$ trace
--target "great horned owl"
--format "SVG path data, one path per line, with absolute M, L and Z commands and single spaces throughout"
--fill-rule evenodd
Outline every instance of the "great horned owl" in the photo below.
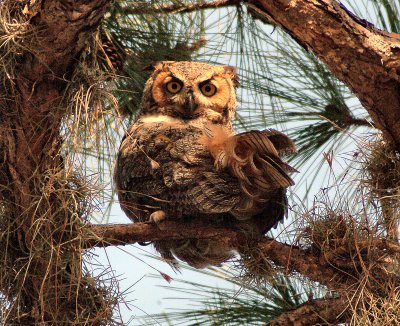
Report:
M 134 221 L 151 221 L 159 223 L 166 219 L 202 219 L 214 223 L 245 221 L 249 231 L 260 236 L 284 218 L 287 208 L 286 188 L 294 184 L 288 173 L 295 170 L 281 160 L 280 155 L 295 151 L 294 143 L 285 135 L 275 130 L 253 131 L 236 134 L 231 126 L 236 107 L 235 88 L 237 84 L 235 69 L 229 66 L 216 66 L 198 62 L 179 62 L 165 61 L 157 63 L 151 76 L 145 85 L 141 110 L 122 141 L 115 168 L 114 180 L 122 210 Z M 159 241 L 154 243 L 155 247 L 167 261 L 174 262 L 176 257 L 196 267 L 204 267 L 208 265 L 218 265 L 232 256 L 232 248 L 223 247 L 211 241 L 191 239 L 182 240 Z

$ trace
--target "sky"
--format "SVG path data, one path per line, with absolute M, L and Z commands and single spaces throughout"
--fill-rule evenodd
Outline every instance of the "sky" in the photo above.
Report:
M 103 266 L 109 266 L 119 281 L 119 287 L 121 291 L 126 293 L 125 298 L 127 304 L 120 304 L 120 312 L 126 325 L 145 325 L 144 321 L 136 316 L 143 316 L 147 314 L 160 313 L 171 308 L 181 308 L 190 307 L 190 300 L 178 300 L 166 299 L 176 295 L 173 291 L 169 291 L 168 287 L 183 286 L 177 279 L 195 280 L 220 287 L 232 287 L 232 284 L 220 279 L 203 275 L 183 268 L 179 275 L 167 264 L 154 258 L 156 254 L 151 245 L 144 247 L 137 245 L 130 245 L 122 247 L 112 247 L 104 249 L 97 249 L 91 252 L 89 262 L 97 263 Z M 231 56 L 230 52 L 237 52 L 237 39 L 223 38 L 217 33 L 223 32 L 226 25 L 226 14 L 223 10 L 219 12 L 207 11 L 207 19 L 213 23 L 208 33 L 210 48 L 204 49 L 204 59 L 237 66 L 240 74 L 243 66 L 249 67 L 257 64 L 256 54 L 252 60 L 244 61 L 243 57 Z M 312 200 L 315 194 L 334 177 L 329 171 L 328 165 L 324 163 L 323 168 L 327 173 L 320 173 L 318 177 L 311 188 L 309 183 L 303 181 L 300 186 L 292 189 L 293 200 L 302 203 L 305 192 L 309 189 L 309 200 Z M 239 112 L 246 119 L 252 119 L 252 104 L 254 100 L 253 95 L 244 90 L 240 90 Z M 130 221 L 120 209 L 118 203 L 114 203 L 111 208 L 108 221 L 102 222 L 115 223 L 130 223 Z M 341 171 L 346 164 L 340 153 L 336 153 L 332 170 Z M 256 100 L 263 104 L 267 110 L 271 104 L 266 95 Z M 254 55 L 255 50 L 249 44 L 245 44 L 244 54 Z M 172 277 L 171 284 L 161 277 L 154 278 L 154 275 L 160 275 L 160 271 Z M 356 147 L 350 143 L 342 149 L 342 153 L 348 153 Z M 212 54 L 210 50 L 215 44 L 219 44 L 218 52 Z M 266 26 L 266 35 L 273 35 L 273 28 Z M 349 105 L 358 106 L 357 100 L 350 99 Z M 293 176 L 295 181 L 299 181 L 302 177 L 301 173 Z M 324 154 L 320 153 L 314 160 L 322 160 Z M 291 225 L 292 219 L 285 221 L 285 225 Z M 307 170 L 310 166 L 304 166 L 302 171 Z M 271 49 L 265 48 L 261 50 L 269 51 Z M 104 180 L 105 183 L 110 183 L 110 180 Z M 364 11 L 366 16 L 368 7 Z M 236 29 L 231 25 L 231 30 Z M 278 229 L 276 234 L 282 230 Z M 100 271 L 95 269 L 94 273 Z
M 221 287 L 228 286 L 232 289 L 232 285 L 220 279 L 209 277 L 192 271 L 188 269 L 182 268 L 179 274 L 176 272 L 166 263 L 155 258 L 158 256 L 152 246 L 142 247 L 139 245 L 124 246 L 112 247 L 104 249 L 96 249 L 93 253 L 97 256 L 95 260 L 105 265 L 110 265 L 114 271 L 114 275 L 119 279 L 119 286 L 122 291 L 127 291 L 126 298 L 127 303 L 120 306 L 120 312 L 123 317 L 124 322 L 128 325 L 145 325 L 143 319 L 132 318 L 166 311 L 170 308 L 181 308 L 190 307 L 192 303 L 188 300 L 177 300 L 165 299 L 175 296 L 174 292 L 168 290 L 169 287 L 184 286 L 176 280 L 181 279 L 194 280 L 198 282 Z M 116 204 L 112 210 L 110 223 L 130 223 L 130 222 Z M 167 274 L 173 279 L 170 283 L 160 276 L 160 272 Z

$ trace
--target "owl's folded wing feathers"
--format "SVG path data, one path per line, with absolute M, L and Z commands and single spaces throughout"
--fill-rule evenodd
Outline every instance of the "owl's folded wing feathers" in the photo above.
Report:
M 280 158 L 281 155 L 295 152 L 295 146 L 291 139 L 282 133 L 272 129 L 268 129 L 263 131 L 250 131 L 241 133 L 234 135 L 228 129 L 218 126 L 206 126 L 205 131 L 208 141 L 207 145 L 215 161 L 216 168 L 220 170 L 227 169 L 235 176 L 236 176 L 246 189 L 252 186 L 262 191 L 266 191 L 279 188 L 286 188 L 294 184 L 288 173 L 297 171 Z

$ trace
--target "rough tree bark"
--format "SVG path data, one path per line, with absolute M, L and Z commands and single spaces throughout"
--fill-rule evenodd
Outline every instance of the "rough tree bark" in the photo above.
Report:
M 40 41 L 35 48 L 24 54 L 20 64 L 16 66 L 18 79 L 14 80 L 20 97 L 15 106 L 9 111 L 14 113 L 7 116 L 1 129 L 3 143 L 7 149 L 5 161 L 10 174 L 10 182 L 13 186 L 15 213 L 16 217 L 22 219 L 21 224 L 25 225 L 26 219 L 32 217 L 31 205 L 38 189 L 32 182 L 32 177 L 41 174 L 48 169 L 58 168 L 60 164 L 58 156 L 61 144 L 61 140 L 59 135 L 61 120 L 65 114 L 64 108 L 59 107 L 66 84 L 64 81 L 73 71 L 76 63 L 74 59 L 85 48 L 87 39 L 98 25 L 104 14 L 108 0 L 78 1 L 46 1 L 36 2 L 32 12 L 31 23 L 39 31 L 36 37 Z
M 294 325 L 298 326 L 336 324 L 345 322 L 347 317 L 345 313 L 346 305 L 340 298 L 326 298 L 328 299 L 310 300 L 295 309 L 282 314 L 277 318 L 271 322 L 267 323 L 266 326 L 281 326 Z
M 71 0 L 67 1 L 43 0 L 37 2 L 32 9 L 31 24 L 38 27 L 40 41 L 34 51 L 25 53 L 17 68 L 19 77 L 16 81 L 16 88 L 20 97 L 19 105 L 9 109 L 13 113 L 1 120 L 0 133 L 2 147 L 6 149 L 3 170 L 8 177 L 6 186 L 11 189 L 10 194 L 13 205 L 12 215 L 22 227 L 18 231 L 18 237 L 21 247 L 21 254 L 35 249 L 30 242 L 33 236 L 35 220 L 46 207 L 38 209 L 34 200 L 41 192 L 33 177 L 46 171 L 60 169 L 62 163 L 58 154 L 62 141 L 59 136 L 60 123 L 65 112 L 59 106 L 65 85 L 64 80 L 74 70 L 76 58 L 83 49 L 90 34 L 98 25 L 110 0 Z M 400 63 L 400 41 L 398 37 L 378 30 L 363 20 L 356 18 L 334 0 L 252 0 L 243 2 L 262 19 L 280 25 L 303 46 L 317 55 L 339 79 L 346 83 L 357 96 L 368 111 L 377 127 L 382 130 L 387 139 L 400 149 L 400 100 L 399 85 Z M 336 289 L 344 285 L 343 281 L 338 281 L 338 273 L 327 261 L 311 252 L 281 244 L 271 239 L 265 239 L 258 245 L 274 263 L 291 271 L 296 271 Z M 87 247 L 110 243 L 114 245 L 129 243 L 139 240 L 156 240 L 159 236 L 175 238 L 176 234 L 163 230 L 162 234 L 150 225 L 124 226 L 117 231 L 116 226 L 106 225 L 92 227 L 99 240 L 87 243 Z M 300 316 L 303 310 L 312 309 L 322 314 L 327 321 L 338 322 L 337 312 L 344 307 L 342 299 L 330 299 L 330 301 L 308 303 L 295 312 Z M 221 235 L 221 231 L 206 226 L 192 236 L 214 237 Z M 29 289 L 41 289 L 43 280 L 39 271 L 33 279 L 27 274 L 27 283 L 34 284 Z M 38 322 L 46 320 L 47 311 L 40 311 L 40 307 L 33 302 L 31 308 L 34 316 Z M 222 230 L 224 241 L 239 242 L 236 231 Z M 336 302 L 338 309 L 326 310 L 328 302 Z M 298 318 L 294 314 L 281 316 L 277 323 L 286 318 Z M 38 292 L 29 294 L 32 298 L 40 296 Z M 230 2 L 221 1 L 222 6 Z M 320 268 L 319 274 L 314 270 Z
M 51 319 L 58 303 L 45 297 L 49 295 L 54 296 L 62 282 L 56 259 L 49 261 L 39 255 L 42 248 L 37 248 L 38 232 L 42 232 L 45 224 L 39 222 L 42 218 L 52 216 L 52 211 L 59 209 L 57 202 L 51 198 L 42 199 L 43 187 L 57 188 L 52 179 L 45 176 L 54 175 L 63 170 L 63 165 L 60 150 L 62 143 L 60 136 L 61 119 L 65 116 L 65 109 L 61 105 L 64 90 L 66 86 L 66 81 L 74 70 L 77 62 L 77 57 L 84 48 L 91 33 L 96 29 L 104 14 L 110 0 L 72 0 L 68 1 L 45 0 L 30 2 L 29 12 L 30 18 L 29 22 L 35 31 L 36 43 L 18 59 L 15 69 L 14 100 L 8 101 L 9 107 L 6 115 L 2 116 L 0 128 L 0 148 L 4 149 L 2 164 L 3 187 L 7 190 L 7 202 L 12 205 L 9 209 L 9 221 L 15 221 L 16 231 L 11 235 L 9 240 L 18 254 L 17 261 L 26 261 L 27 271 L 21 290 L 19 320 L 7 321 L 7 324 L 16 323 L 40 325 L 69 319 L 64 315 L 59 321 Z M 81 258 L 74 255 L 79 263 L 70 265 L 70 275 L 75 273 L 79 276 L 82 272 L 79 262 Z M 56 221 L 47 221 L 46 227 L 51 233 L 52 224 Z M 60 256 L 72 254 L 73 250 L 59 252 Z M 53 305 L 44 305 L 49 301 L 53 301 Z

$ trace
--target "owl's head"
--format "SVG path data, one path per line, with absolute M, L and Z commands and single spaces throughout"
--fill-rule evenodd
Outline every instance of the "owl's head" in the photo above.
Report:
M 219 66 L 198 62 L 185 62 L 163 61 L 154 65 L 154 70 L 145 87 L 142 102 L 142 109 L 141 113 L 148 114 L 162 114 L 186 120 L 195 119 L 202 117 L 214 123 L 230 124 L 236 108 L 236 101 L 235 88 L 237 85 L 237 76 L 234 68 L 229 66 Z

